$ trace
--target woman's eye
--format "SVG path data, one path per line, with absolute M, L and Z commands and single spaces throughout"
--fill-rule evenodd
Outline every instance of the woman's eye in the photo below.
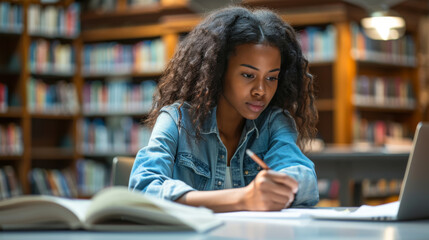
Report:
M 242 73 L 242 76 L 246 78 L 254 78 L 254 75 L 252 74 Z
M 267 80 L 272 81 L 277 81 L 278 79 L 278 77 L 267 77 Z

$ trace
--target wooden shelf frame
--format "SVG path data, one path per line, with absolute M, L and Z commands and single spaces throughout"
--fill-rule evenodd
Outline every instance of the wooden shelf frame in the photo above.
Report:
M 22 109 L 19 107 L 8 107 L 7 111 L 5 112 L 0 112 L 0 119 L 3 118 L 21 118 L 22 116 Z
M 18 179 L 22 185 L 24 194 L 30 193 L 30 184 L 28 178 L 28 174 L 33 166 L 33 162 L 37 159 L 54 160 L 64 160 L 67 166 L 74 166 L 76 160 L 80 157 L 77 150 L 77 140 L 76 135 L 78 118 L 82 113 L 68 114 L 31 113 L 28 106 L 27 83 L 31 76 L 43 79 L 65 79 L 79 86 L 79 73 L 80 67 L 78 45 L 81 37 L 56 36 L 52 36 L 41 34 L 30 34 L 28 30 L 28 9 L 31 4 L 37 4 L 43 7 L 50 5 L 61 7 L 66 7 L 75 1 L 71 0 L 62 0 L 56 3 L 43 3 L 39 0 L 25 0 L 21 1 L 8 1 L 14 4 L 18 4 L 22 6 L 23 28 L 21 34 L 11 33 L 1 33 L 4 35 L 16 37 L 19 54 L 20 69 L 12 72 L 4 69 L 0 72 L 1 75 L 9 75 L 13 74 L 17 76 L 17 81 L 16 85 L 18 98 L 21 106 L 17 107 L 9 107 L 7 112 L 0 113 L 0 119 L 17 123 L 22 129 L 22 137 L 23 151 L 21 155 L 17 156 L 14 155 L 0 156 L 0 160 L 14 160 L 13 166 L 16 170 Z M 47 39 L 48 41 L 57 40 L 68 43 L 75 46 L 76 56 L 76 68 L 72 73 L 53 72 L 39 73 L 31 72 L 29 65 L 29 51 L 31 41 L 40 38 Z M 34 120 L 41 121 L 68 121 L 67 126 L 72 129 L 71 137 L 73 142 L 71 148 L 66 150 L 52 146 L 42 149 L 35 148 L 34 143 L 36 136 L 32 136 L 32 123 Z M 46 131 L 50 131 L 48 125 Z M 78 105 L 81 106 L 81 101 Z
M 136 39 L 154 38 L 159 37 L 170 34 L 176 34 L 190 31 L 194 27 L 201 21 L 202 17 L 195 15 L 188 15 L 184 16 L 175 16 L 167 17 L 163 18 L 161 22 L 151 24 L 147 24 L 135 26 L 111 27 L 93 29 L 87 30 L 83 30 L 81 34 L 82 40 L 84 43 L 90 42 L 113 41 L 121 40 Z
M 190 5 L 188 0 L 178 0 L 174 1 L 162 0 L 158 3 L 149 4 L 143 7 L 135 7 L 135 8 L 128 6 L 126 0 L 117 0 L 116 9 L 112 11 L 106 11 L 90 12 L 82 14 L 82 27 L 84 30 L 94 28 L 98 28 L 101 26 L 106 26 L 108 27 L 117 26 L 132 25 L 136 23 L 151 23 L 159 22 L 159 20 L 165 16 L 173 15 L 192 14 L 195 12 Z

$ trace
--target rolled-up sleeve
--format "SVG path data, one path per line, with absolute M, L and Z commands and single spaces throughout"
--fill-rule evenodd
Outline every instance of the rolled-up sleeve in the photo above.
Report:
M 298 182 L 299 188 L 292 206 L 313 206 L 317 204 L 319 200 L 319 194 L 317 184 L 317 179 L 314 167 L 314 163 L 304 155 L 296 144 L 297 134 L 295 123 L 293 119 L 287 112 L 286 116 L 280 109 L 272 112 L 269 120 L 268 131 L 270 132 L 269 143 L 269 149 L 264 158 L 268 165 L 274 170 L 281 172 L 283 172 L 292 177 Z
M 137 154 L 130 176 L 129 183 L 129 189 L 133 191 L 138 191 L 161 198 L 175 200 L 187 192 L 194 190 L 192 187 L 180 180 L 173 179 L 174 162 L 176 154 L 179 134 L 177 125 L 174 120 L 171 112 L 162 111 L 159 116 L 153 129 L 148 145 L 140 150 Z

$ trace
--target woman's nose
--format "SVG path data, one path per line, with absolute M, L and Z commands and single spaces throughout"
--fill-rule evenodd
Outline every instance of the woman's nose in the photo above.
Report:
M 265 95 L 265 87 L 263 81 L 259 80 L 258 80 L 254 82 L 256 83 L 255 84 L 252 89 L 252 95 L 257 96 L 261 96 Z

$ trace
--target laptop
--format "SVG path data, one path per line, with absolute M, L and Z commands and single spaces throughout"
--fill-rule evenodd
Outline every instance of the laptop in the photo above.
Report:
M 355 220 L 365 220 L 398 221 L 424 219 L 429 219 L 429 188 L 427 185 L 429 182 L 429 123 L 424 123 L 420 122 L 417 126 L 414 137 L 411 151 L 409 157 L 405 174 L 400 193 L 399 201 L 376 206 L 362 206 L 352 212 L 346 210 L 342 211 L 333 210 L 329 211 L 324 210 L 320 211 L 314 211 L 310 214 L 312 218 L 318 219 Z

